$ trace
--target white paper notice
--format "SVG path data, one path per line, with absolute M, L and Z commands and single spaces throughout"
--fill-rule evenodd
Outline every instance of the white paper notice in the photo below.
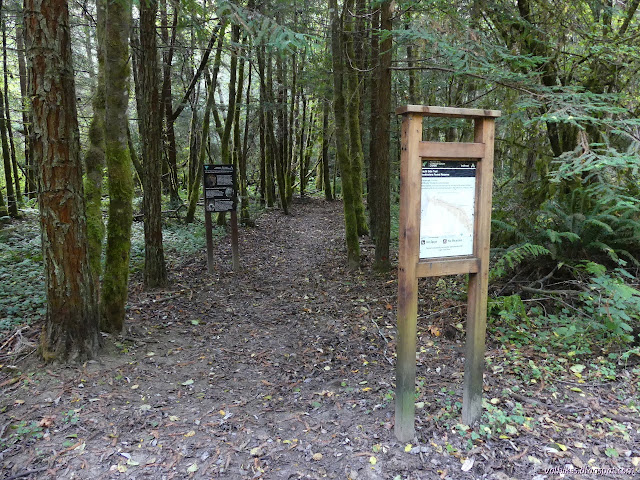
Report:
M 430 258 L 471 255 L 473 251 L 474 212 L 475 202 L 475 182 L 476 166 L 475 162 L 451 161 L 428 161 L 423 164 L 422 173 L 420 240 L 420 258 Z

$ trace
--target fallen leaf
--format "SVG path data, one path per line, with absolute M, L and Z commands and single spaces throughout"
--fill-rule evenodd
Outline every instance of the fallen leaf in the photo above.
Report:
M 317 453 L 313 454 L 312 458 L 314 461 L 318 461 L 322 459 L 323 457 L 322 453 Z
M 195 431 L 193 430 L 190 431 L 184 435 L 186 438 L 193 437 L 195 435 Z
M 194 382 L 194 380 L 192 379 L 190 379 L 182 383 L 181 384 L 181 385 L 186 386 L 192 385 Z
M 408 453 L 409 452 L 410 452 L 412 448 L 412 444 L 408 444 L 404 447 L 404 451 Z
M 475 461 L 474 457 L 470 457 L 466 459 L 461 467 L 462 471 L 467 472 L 471 470 L 473 466 Z
M 370 464 L 372 465 L 376 465 L 377 461 L 376 457 L 372 456 L 371 456 L 369 460 Z
M 188 466 L 187 472 L 189 473 L 193 473 L 197 471 L 198 471 L 198 467 L 196 463 L 193 463 L 189 468 Z

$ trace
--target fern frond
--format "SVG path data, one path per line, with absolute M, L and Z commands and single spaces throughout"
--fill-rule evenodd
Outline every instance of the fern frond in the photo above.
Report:
M 509 270 L 511 270 L 526 260 L 535 258 L 546 255 L 550 255 L 552 253 L 545 247 L 537 244 L 525 243 L 508 250 L 504 254 L 496 263 L 492 270 L 491 268 L 489 277 L 490 281 L 496 280 L 507 274 Z

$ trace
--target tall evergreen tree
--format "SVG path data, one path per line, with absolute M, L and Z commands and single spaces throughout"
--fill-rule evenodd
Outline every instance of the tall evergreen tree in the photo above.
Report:
M 45 267 L 45 283 L 47 294 L 47 313 L 41 337 L 40 353 L 46 361 L 61 361 L 84 360 L 94 356 L 99 345 L 99 319 L 94 286 L 90 270 L 87 239 L 75 87 L 72 60 L 68 4 L 67 0 L 26 0 L 24 9 L 30 92 L 34 118 L 34 158 L 39 168 L 39 202 L 43 259 Z
M 144 220 L 145 248 L 144 281 L 147 288 L 164 287 L 167 283 L 167 273 L 164 255 L 162 232 L 161 199 L 161 175 L 162 171 L 161 138 L 162 119 L 160 104 L 158 66 L 155 23 L 158 4 L 157 0 L 143 0 L 140 5 L 140 70 L 139 74 L 142 100 L 140 104 L 139 118 L 144 174 L 143 204 Z

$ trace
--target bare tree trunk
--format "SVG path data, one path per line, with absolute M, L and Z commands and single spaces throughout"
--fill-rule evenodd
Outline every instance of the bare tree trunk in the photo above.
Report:
M 390 269 L 389 251 L 390 227 L 390 186 L 389 182 L 390 168 L 389 155 L 390 143 L 389 138 L 391 103 L 391 75 L 392 45 L 391 34 L 382 37 L 383 39 L 380 43 L 380 65 L 377 71 L 376 88 L 379 93 L 376 103 L 376 116 L 371 120 L 377 124 L 371 155 L 371 183 L 372 193 L 371 216 L 376 218 L 374 235 L 375 251 L 374 268 L 382 271 Z M 380 33 L 392 31 L 392 4 L 391 0 L 385 0 L 381 6 Z
M 186 217 L 184 222 L 189 223 L 193 222 L 195 216 L 195 212 L 200 193 L 203 166 L 204 166 L 209 136 L 211 112 L 215 104 L 215 89 L 221 64 L 222 47 L 226 29 L 226 24 L 222 24 L 219 30 L 211 82 L 210 82 L 208 95 L 204 113 L 200 146 L 198 152 L 198 163 L 195 169 L 195 175 L 192 179 L 192 183 L 189 189 L 190 192 Z
M 168 281 L 163 249 L 161 199 L 162 194 L 161 185 L 162 158 L 161 145 L 161 137 L 162 121 L 159 91 L 159 81 L 155 23 L 158 4 L 156 0 L 146 0 L 140 3 L 140 84 L 143 109 L 139 113 L 140 134 L 142 141 L 142 151 L 144 174 L 143 205 L 145 245 L 144 281 L 146 288 L 155 288 L 167 286 Z
M 15 183 L 15 192 L 16 200 L 18 205 L 22 204 L 22 195 L 17 161 L 12 127 L 9 103 L 8 88 L 7 48 L 6 27 L 6 22 L 4 16 L 2 18 L 2 34 L 4 83 L 4 87 L 6 118 L 7 133 L 9 142 L 11 162 L 13 175 L 13 179 Z
M 323 126 L 322 133 L 323 131 L 322 144 L 322 170 L 325 199 L 329 201 L 333 201 L 333 197 L 331 185 L 329 158 L 329 140 L 330 138 L 328 129 L 330 111 L 329 106 L 329 100 L 323 100 Z
M 12 174 L 12 168 L 10 150 L 7 132 L 7 106 L 4 101 L 5 97 L 0 87 L 0 132 L 4 170 L 7 193 L 7 200 L 8 212 L 10 216 L 16 218 L 19 216 Z
M 27 75 L 25 61 L 24 32 L 24 27 L 20 24 L 16 26 L 16 41 L 20 82 L 20 86 L 22 101 L 22 120 L 25 140 L 24 149 L 26 179 L 25 188 L 25 192 L 28 198 L 35 198 L 37 194 L 37 187 L 35 175 L 35 168 L 32 158 L 32 146 L 33 142 L 32 125 L 33 123 L 32 112 L 29 107 L 29 101 L 27 91 Z
M 162 100 L 163 108 L 161 113 L 165 118 L 165 130 L 168 177 L 167 185 L 170 196 L 170 200 L 173 205 L 178 205 L 180 201 L 178 190 L 177 163 L 177 151 L 173 117 L 172 96 L 172 82 L 171 75 L 173 55 L 177 32 L 177 27 L 179 8 L 179 2 L 173 2 L 173 22 L 170 36 L 167 19 L 168 15 L 168 4 L 166 0 L 162 0 L 161 19 L 161 30 L 162 38 L 166 46 L 164 50 L 163 59 L 163 71 Z
M 99 346 L 99 318 L 95 293 L 89 263 L 81 170 L 81 163 L 68 8 L 66 0 L 26 0 L 24 14 L 32 105 L 34 117 L 34 156 L 39 167 L 39 201 L 43 258 L 45 269 L 45 283 L 47 294 L 47 314 L 41 337 L 40 352 L 45 361 L 82 361 L 94 357 Z

